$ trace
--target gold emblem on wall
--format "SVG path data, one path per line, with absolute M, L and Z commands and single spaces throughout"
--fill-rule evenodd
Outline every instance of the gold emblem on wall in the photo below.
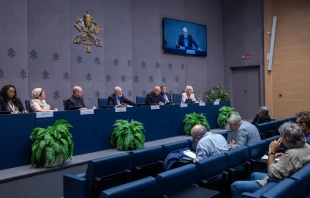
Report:
M 86 48 L 87 53 L 90 53 L 91 51 L 91 46 L 96 45 L 94 46 L 101 47 L 102 47 L 102 42 L 97 38 L 93 35 L 95 34 L 97 35 L 101 30 L 98 25 L 94 22 L 93 21 L 93 17 L 88 12 L 84 15 L 83 19 L 78 19 L 80 20 L 76 21 L 75 28 L 80 32 L 84 32 L 84 34 L 75 37 L 73 43 L 76 44 L 83 44 L 87 46 L 87 50 Z

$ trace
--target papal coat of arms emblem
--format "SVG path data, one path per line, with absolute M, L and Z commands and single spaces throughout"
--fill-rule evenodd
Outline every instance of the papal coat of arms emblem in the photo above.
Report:
M 74 26 L 79 32 L 83 32 L 84 34 L 77 36 L 74 39 L 74 44 L 83 44 L 87 46 L 87 50 L 86 48 L 87 53 L 90 53 L 91 51 L 91 46 L 96 45 L 94 46 L 101 47 L 102 47 L 102 43 L 99 39 L 94 36 L 94 34 L 96 35 L 100 33 L 101 30 L 98 25 L 94 22 L 93 21 L 93 17 L 88 12 L 84 15 L 83 19 L 79 19 Z

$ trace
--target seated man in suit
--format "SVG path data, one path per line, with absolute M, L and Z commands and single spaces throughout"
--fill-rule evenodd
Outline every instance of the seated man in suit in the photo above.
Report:
M 160 88 L 159 86 L 155 86 L 152 92 L 151 92 L 146 95 L 146 99 L 145 103 L 146 105 L 157 104 L 162 105 L 164 104 L 162 98 L 160 94 L 161 90 L 160 92 Z
M 257 125 L 263 123 L 271 122 L 271 119 L 269 115 L 269 110 L 266 106 L 262 106 L 261 108 L 260 106 L 258 113 L 254 119 L 251 123 L 254 125 Z
M 200 49 L 198 45 L 194 40 L 191 35 L 188 34 L 188 31 L 186 27 L 183 27 L 182 30 L 182 35 L 180 35 L 178 41 L 176 42 L 176 46 L 178 49 L 181 45 L 181 47 L 185 47 L 187 49 L 191 49 L 193 48 L 192 45 L 196 45 L 194 46 L 198 49 L 196 50 L 202 51 L 202 49 Z
M 66 102 L 66 109 L 69 110 L 74 110 L 78 109 L 81 110 L 85 110 L 87 109 L 85 105 L 83 97 L 82 98 L 83 93 L 82 88 L 78 86 L 75 86 L 73 89 L 73 94 Z
M 167 92 L 167 88 L 164 84 L 162 87 L 161 85 L 161 91 L 160 96 L 162 97 L 162 101 L 166 104 L 167 103 L 172 103 L 172 99 L 170 94 L 168 93 Z
M 107 105 L 109 106 L 114 105 L 117 107 L 124 107 L 126 103 L 127 104 L 132 106 L 136 105 L 135 103 L 128 99 L 124 97 L 123 93 L 122 95 L 122 91 L 121 87 L 117 86 L 114 89 L 114 93 L 109 96 L 108 99 Z

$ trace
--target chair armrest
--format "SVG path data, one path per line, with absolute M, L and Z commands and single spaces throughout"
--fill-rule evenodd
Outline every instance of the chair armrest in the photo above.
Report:
M 273 182 L 278 183 L 284 180 L 280 180 L 268 178 L 267 181 L 268 183 Z
M 87 198 L 87 179 L 85 178 L 79 177 L 75 175 L 71 174 L 65 174 L 63 177 L 63 196 L 67 198 Z

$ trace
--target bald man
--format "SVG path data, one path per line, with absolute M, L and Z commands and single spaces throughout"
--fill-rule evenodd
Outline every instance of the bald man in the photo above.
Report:
M 122 91 L 121 87 L 117 86 L 114 89 L 114 93 L 109 96 L 108 99 L 107 105 L 110 106 L 122 107 L 126 105 L 125 104 L 133 106 L 137 105 L 136 104 L 130 100 L 124 97 L 123 93 L 122 95 Z
M 182 30 L 182 35 L 180 35 L 178 41 L 176 42 L 176 46 L 177 48 L 184 47 L 187 49 L 193 49 L 193 48 L 192 44 L 193 45 L 198 49 L 196 50 L 202 51 L 202 49 L 200 49 L 198 45 L 194 40 L 192 37 L 192 35 L 188 34 L 188 31 L 186 27 L 183 27 Z
M 160 94 L 161 90 L 159 86 L 155 86 L 152 92 L 151 92 L 146 95 L 146 99 L 145 104 L 148 105 L 156 104 L 159 105 L 157 104 L 161 105 L 164 104 L 162 98 Z
M 84 100 L 82 96 L 83 95 L 83 91 L 81 87 L 77 86 L 76 85 L 73 89 L 73 94 L 66 102 L 66 109 L 69 110 L 85 110 L 87 109 L 85 105 Z

